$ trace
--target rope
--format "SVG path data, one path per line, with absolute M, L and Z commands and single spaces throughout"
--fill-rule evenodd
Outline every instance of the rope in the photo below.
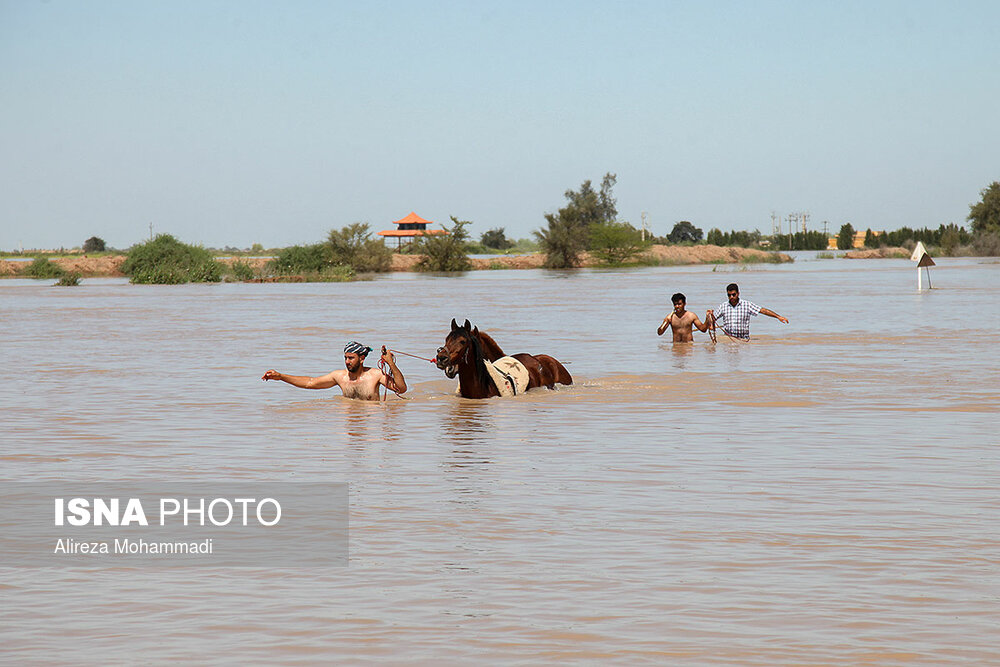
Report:
M 749 337 L 745 339 L 737 336 L 734 336 L 728 331 L 724 327 L 716 326 L 717 320 L 713 314 L 710 319 L 708 332 L 713 343 L 717 342 L 715 334 L 716 329 L 720 330 L 731 340 L 738 341 L 742 343 L 749 343 Z
M 389 379 L 394 379 L 391 367 L 383 361 L 381 356 L 378 363 L 378 367 Z M 436 363 L 435 359 L 431 359 L 393 349 L 388 349 L 388 351 L 396 354 L 400 354 L 432 363 Z M 387 400 L 388 388 L 384 386 L 382 401 Z M 400 398 L 406 400 L 398 392 L 394 391 L 395 394 Z
M 400 354 L 411 357 L 415 358 L 432 363 L 436 363 L 436 360 L 434 359 L 427 358 L 405 352 L 393 349 L 388 350 L 396 354 Z

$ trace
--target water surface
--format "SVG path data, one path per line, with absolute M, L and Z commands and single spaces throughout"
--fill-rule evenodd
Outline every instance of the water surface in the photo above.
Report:
M 358 283 L 132 286 L 119 279 L 86 279 L 75 289 L 24 280 L 0 280 L 0 337 L 4 367 L 0 479 L 23 481 L 78 479 L 344 481 L 350 484 L 350 566 L 324 570 L 2 569 L 0 625 L 5 661 L 23 664 L 187 661 L 201 664 L 354 662 L 709 664 L 1000 664 L 1000 563 L 997 410 L 1000 392 L 998 264 L 976 259 L 941 259 L 931 273 L 935 290 L 917 293 L 915 270 L 908 260 L 814 260 L 811 253 L 792 265 L 708 266 L 566 272 L 483 270 L 459 278 L 398 274 Z M 341 366 L 341 346 L 349 338 L 432 357 L 454 318 L 468 319 L 493 335 L 507 352 L 546 352 L 568 363 L 575 385 L 475 403 L 454 396 L 454 383 L 426 362 L 400 357 L 411 392 L 377 405 L 258 380 L 266 368 L 315 376 Z M 753 321 L 753 341 L 674 345 L 654 333 L 677 290 L 700 315 L 723 300 L 727 282 L 739 281 L 743 296 L 790 318 L 789 326 L 762 316 Z

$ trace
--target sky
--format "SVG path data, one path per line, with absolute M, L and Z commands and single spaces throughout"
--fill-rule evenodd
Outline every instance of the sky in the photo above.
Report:
M 275 247 L 323 241 L 329 230 L 360 221 L 382 230 L 412 211 L 436 223 L 470 219 L 472 236 L 502 226 L 509 237 L 527 237 L 565 203 L 564 192 L 614 172 L 619 218 L 665 236 L 677 221 L 687 220 L 704 229 L 772 231 L 772 215 L 809 212 L 809 228 L 895 229 L 963 222 L 981 190 L 1000 178 L 1000 4 L 994 1 L 726 2 L 710 1 L 397 2 L 0 0 L 0 249 L 72 247 L 95 235 L 122 249 L 162 232 L 209 247 Z

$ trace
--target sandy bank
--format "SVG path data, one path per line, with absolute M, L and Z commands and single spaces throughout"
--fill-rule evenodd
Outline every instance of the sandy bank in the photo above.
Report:
M 670 264 L 731 263 L 747 261 L 768 261 L 776 254 L 781 261 L 791 261 L 787 255 L 752 249 L 707 245 L 686 247 L 653 245 L 641 258 L 652 263 Z M 119 255 L 115 256 L 57 258 L 51 261 L 70 272 L 76 272 L 85 277 L 123 277 L 120 268 L 126 257 Z M 487 258 L 471 258 L 473 270 L 500 269 L 534 269 L 543 267 L 544 255 L 539 253 L 528 255 L 499 255 Z M 413 271 L 421 256 L 393 254 L 391 271 Z M 30 262 L 0 260 L 0 276 L 15 277 L 23 275 Z M 241 259 L 249 264 L 256 270 L 262 269 L 269 259 L 265 258 L 225 258 L 218 261 L 228 264 Z M 583 267 L 592 267 L 600 265 L 600 261 L 585 253 L 583 257 Z
M 875 249 L 865 249 L 853 250 L 845 253 L 844 257 L 850 259 L 892 258 L 909 258 L 912 252 L 900 247 L 883 247 Z

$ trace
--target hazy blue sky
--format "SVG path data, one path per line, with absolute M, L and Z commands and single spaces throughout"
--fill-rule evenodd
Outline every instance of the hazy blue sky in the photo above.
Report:
M 153 230 L 205 245 L 272 246 L 319 241 L 330 228 L 364 220 L 379 230 L 411 211 L 441 223 L 451 215 L 474 221 L 473 235 L 501 225 L 513 236 L 526 236 L 564 203 L 563 191 L 615 171 L 620 218 L 638 224 L 643 210 L 658 235 L 685 218 L 702 228 L 770 230 L 772 212 L 810 211 L 811 226 L 892 228 L 964 221 L 980 190 L 1000 177 L 1000 2 L 990 1 L 808 2 L 204 2 L 62 1 L 0 0 L 0 248 L 68 246 L 97 234 L 116 247 L 129 247 Z

